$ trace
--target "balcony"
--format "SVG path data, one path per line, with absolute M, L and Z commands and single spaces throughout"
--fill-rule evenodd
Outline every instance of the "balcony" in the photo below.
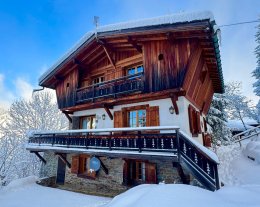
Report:
M 107 98 L 111 97 L 115 98 L 119 96 L 124 95 L 130 94 L 136 92 L 142 92 L 144 89 L 143 73 L 139 73 L 137 74 L 131 75 L 108 81 L 77 89 L 76 92 L 76 103 L 80 103 L 84 102 L 93 101 L 96 99 L 101 98 Z
M 179 131 L 179 127 L 171 127 L 161 126 L 159 127 L 118 128 L 106 129 L 76 130 L 41 132 L 35 132 L 30 137 L 26 149 L 39 155 L 38 152 L 48 151 L 52 151 L 60 153 L 85 153 L 96 156 L 121 157 L 139 159 L 169 159 L 174 163 L 180 163 L 186 167 L 204 186 L 210 190 L 215 190 L 220 188 L 217 167 L 218 161 L 207 148 L 202 146 L 191 138 Z

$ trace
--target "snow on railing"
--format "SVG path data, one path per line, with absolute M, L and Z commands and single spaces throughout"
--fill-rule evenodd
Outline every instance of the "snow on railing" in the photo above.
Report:
M 242 147 L 241 142 L 242 141 L 246 139 L 248 139 L 256 135 L 259 135 L 260 133 L 260 125 L 255 127 L 254 127 L 244 131 L 233 136 L 232 139 L 236 143 L 238 142 L 240 146 L 241 147 Z M 256 132 L 254 133 L 252 135 L 252 132 Z

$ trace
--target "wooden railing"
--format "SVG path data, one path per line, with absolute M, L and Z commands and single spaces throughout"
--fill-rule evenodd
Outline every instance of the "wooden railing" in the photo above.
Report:
M 55 147 L 72 148 L 76 149 L 78 148 L 87 150 L 92 149 L 104 150 L 108 153 L 112 151 L 123 151 L 123 150 L 140 152 L 140 157 L 142 152 L 164 152 L 158 156 L 164 156 L 168 153 L 175 155 L 180 163 L 185 165 L 190 171 L 207 189 L 214 190 L 219 189 L 219 182 L 217 166 L 218 164 L 203 148 L 203 146 L 197 147 L 199 146 L 193 143 L 189 137 L 180 132 L 178 127 L 167 127 L 162 126 L 160 127 L 150 127 L 128 128 L 99 129 L 87 130 L 74 130 L 46 132 L 34 132 L 29 138 L 29 144 L 31 147 L 36 146 L 38 150 L 40 146 L 49 146 L 51 148 Z M 126 132 L 132 132 L 130 134 Z
M 238 142 L 240 146 L 241 148 L 242 146 L 241 141 L 246 140 L 244 139 L 248 139 L 252 137 L 257 136 L 260 134 L 260 125 L 249 129 L 237 134 L 232 137 L 232 140 L 236 143 Z
M 93 101 L 98 98 L 116 97 L 123 94 L 127 94 L 139 91 L 143 91 L 144 88 L 143 73 L 140 73 L 136 74 L 122 77 L 117 79 L 96 84 L 91 85 L 91 86 L 80 88 L 76 90 L 76 103 L 86 102 L 91 100 L 92 101 Z

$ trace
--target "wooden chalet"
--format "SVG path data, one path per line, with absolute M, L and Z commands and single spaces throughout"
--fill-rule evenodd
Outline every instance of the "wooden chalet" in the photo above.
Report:
M 173 183 L 189 183 L 194 176 L 202 185 L 211 190 L 219 189 L 217 166 L 217 160 L 207 148 L 211 143 L 205 119 L 214 93 L 222 93 L 224 89 L 216 25 L 211 12 L 198 12 L 196 13 L 183 13 L 98 27 L 96 31 L 87 33 L 74 48 L 63 57 L 56 64 L 40 77 L 39 85 L 56 90 L 59 109 L 66 115 L 70 122 L 70 130 L 64 131 L 36 133 L 30 137 L 27 149 L 39 156 L 45 164 L 42 170 L 43 176 L 56 178 L 55 182 L 63 185 L 70 189 L 78 190 L 89 193 L 113 195 L 123 191 L 132 186 L 142 183 L 156 183 L 160 182 Z M 44 152 L 43 158 L 38 152 Z M 92 168 L 97 165 L 97 169 Z

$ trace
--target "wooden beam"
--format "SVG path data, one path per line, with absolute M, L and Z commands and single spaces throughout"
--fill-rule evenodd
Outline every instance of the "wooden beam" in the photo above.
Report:
M 110 119 L 113 120 L 113 116 L 110 110 L 109 111 L 109 107 L 106 105 L 104 105 L 104 108 Z
M 108 169 L 105 165 L 100 158 L 99 158 L 101 166 L 101 167 L 107 175 L 109 174 L 109 170 Z
M 71 123 L 72 123 L 72 119 L 69 115 L 69 113 L 72 113 L 70 112 L 63 111 L 63 112 L 69 121 Z
M 73 64 L 77 65 L 81 68 L 79 69 L 87 69 L 89 66 L 88 65 L 83 63 L 77 59 L 75 57 L 73 60 Z
M 128 42 L 140 53 L 142 53 L 142 47 L 139 45 L 137 45 L 137 42 L 133 40 L 129 35 L 128 37 Z
M 170 94 L 170 96 L 174 109 L 176 114 L 178 115 L 179 113 L 179 109 L 177 104 L 178 96 L 175 94 Z
M 115 62 L 110 53 L 112 53 L 112 49 L 109 47 L 105 41 L 106 40 L 103 40 L 97 39 L 97 41 L 103 48 L 110 62 L 116 70 Z
M 39 153 L 40 152 L 34 151 L 30 151 L 30 153 L 34 153 L 45 165 L 47 162 Z
M 66 157 L 62 156 L 64 155 L 60 153 L 55 153 L 55 155 L 57 155 L 64 163 L 65 164 L 70 168 L 71 168 L 71 164 L 67 161 Z

